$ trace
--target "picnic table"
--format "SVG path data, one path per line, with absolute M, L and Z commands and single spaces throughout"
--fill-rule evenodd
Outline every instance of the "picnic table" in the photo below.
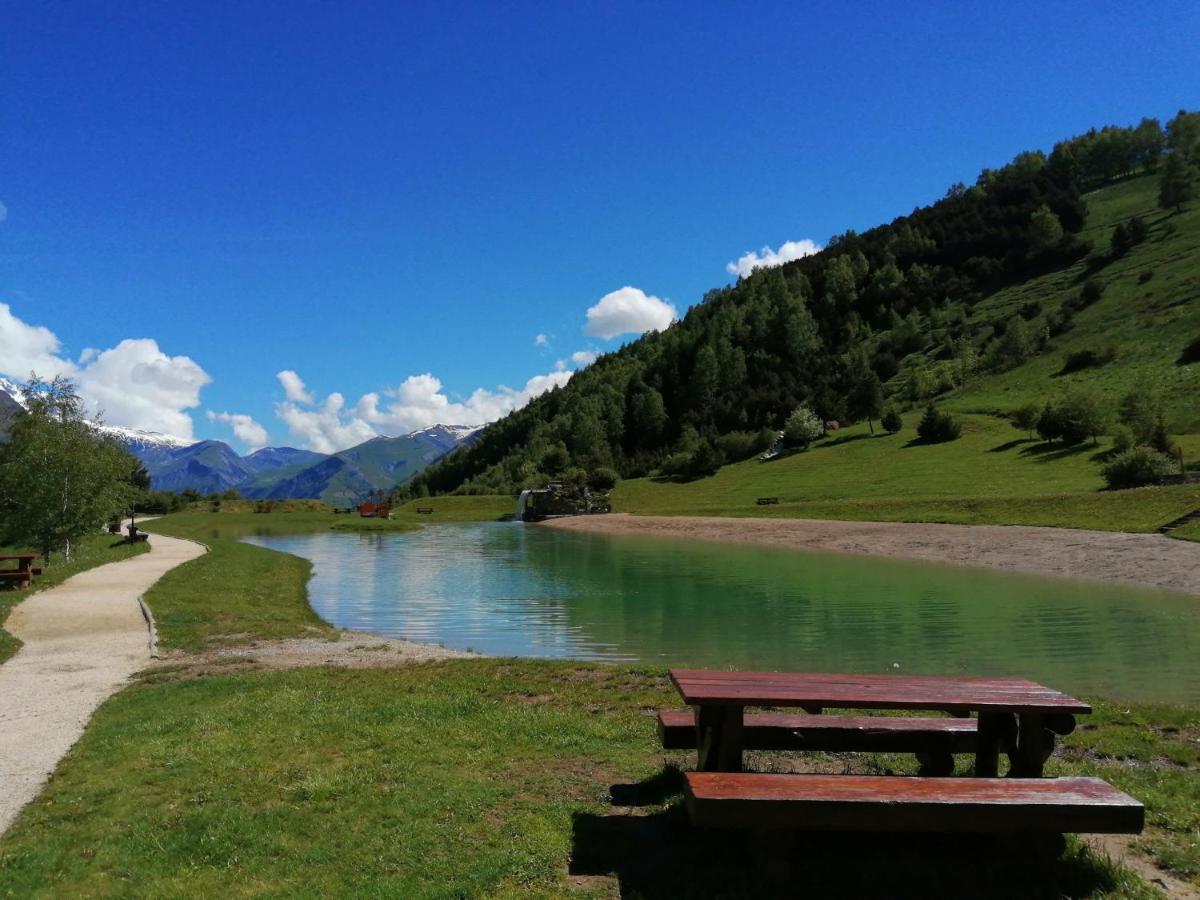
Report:
M 976 776 L 989 777 L 997 775 L 1001 749 L 1010 754 L 1012 776 L 1041 777 L 1045 760 L 1053 750 L 1055 735 L 1067 735 L 1075 728 L 1075 715 L 1091 713 L 1090 705 L 1048 687 L 1024 679 L 979 677 L 749 672 L 673 669 L 669 675 L 686 703 L 694 709 L 700 771 L 738 772 L 742 767 L 745 706 L 796 707 L 815 715 L 829 708 L 943 711 L 962 720 L 976 712 Z M 937 719 L 930 719 L 930 730 L 939 728 Z
M 1091 713 L 1089 705 L 1054 689 L 1020 678 L 753 672 L 672 669 L 669 676 L 693 712 L 689 730 L 686 711 L 661 711 L 658 726 L 665 749 L 696 747 L 698 771 L 685 774 L 685 799 L 693 823 L 706 827 L 856 831 L 982 832 L 1047 837 L 1044 847 L 1060 853 L 1062 832 L 1139 833 L 1144 823 L 1144 806 L 1099 778 L 1042 778 L 1056 735 L 1072 732 L 1077 714 Z M 933 766 L 923 763 L 920 776 L 742 773 L 744 749 L 933 751 Z M 941 711 L 950 717 L 916 717 L 824 715 L 825 708 Z M 953 778 L 952 752 L 975 750 L 975 778 Z M 745 713 L 747 707 L 797 707 L 807 714 Z M 1010 756 L 1009 777 L 997 778 L 1001 750 Z
M 32 583 L 33 576 L 42 574 L 42 568 L 33 566 L 33 561 L 39 558 L 40 554 L 34 553 L 0 554 L 0 562 L 15 561 L 15 567 L 0 568 L 0 580 L 14 582 L 17 589 L 27 587 Z

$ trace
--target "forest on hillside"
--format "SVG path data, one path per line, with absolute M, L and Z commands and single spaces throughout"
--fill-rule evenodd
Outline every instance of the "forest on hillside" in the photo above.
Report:
M 1108 126 L 1058 143 L 1051 152 L 1024 151 L 1003 168 L 983 170 L 973 185 L 954 184 L 940 201 L 861 234 L 851 231 L 832 237 L 822 252 L 773 268 L 756 269 L 735 284 L 712 291 L 667 330 L 645 335 L 576 374 L 569 382 L 488 427 L 471 447 L 459 449 L 400 488 L 400 499 L 446 493 L 510 493 L 573 470 L 610 470 L 624 478 L 658 473 L 700 475 L 768 448 L 789 414 L 803 403 L 825 421 L 845 422 L 878 419 L 886 406 L 907 407 L 928 402 L 957 388 L 976 371 L 1014 367 L 1071 326 L 1070 309 L 1051 318 L 1035 334 L 1020 313 L 1003 320 L 980 322 L 969 315 L 980 300 L 998 288 L 1087 259 L 1102 257 L 1145 237 L 1137 219 L 1107 246 L 1095 247 L 1079 237 L 1088 216 L 1082 194 L 1137 173 L 1159 172 L 1161 206 L 1174 209 L 1194 200 L 1200 181 L 1200 113 L 1181 112 L 1164 126 L 1152 118 L 1131 127 Z

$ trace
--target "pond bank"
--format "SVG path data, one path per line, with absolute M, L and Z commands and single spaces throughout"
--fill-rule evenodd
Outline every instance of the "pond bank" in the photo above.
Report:
M 612 515 L 560 518 L 542 524 L 558 529 L 593 533 L 647 535 L 861 554 L 987 567 L 1001 570 L 1115 582 L 1200 595 L 1200 545 L 1156 535 L 1023 526 L 989 526 L 824 520 Z

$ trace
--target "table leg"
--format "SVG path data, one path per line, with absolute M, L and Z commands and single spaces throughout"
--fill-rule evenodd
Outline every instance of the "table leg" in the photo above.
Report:
M 978 717 L 978 743 L 976 755 L 975 772 L 976 777 L 997 777 L 999 769 L 999 753 L 1015 729 L 1015 723 L 1011 713 L 981 712 Z
M 1055 734 L 1047 728 L 1044 716 L 1036 714 L 1022 714 L 1019 718 L 1018 732 L 1015 750 L 1010 754 L 1011 760 L 1010 777 L 1042 777 L 1044 770 L 1044 764 L 1052 752 L 1055 741 Z
M 740 705 L 703 705 L 695 708 L 698 756 L 697 770 L 715 772 L 740 772 L 742 768 L 742 736 L 744 708 Z

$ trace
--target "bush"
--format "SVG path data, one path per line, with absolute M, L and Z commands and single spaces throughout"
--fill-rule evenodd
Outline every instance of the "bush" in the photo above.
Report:
M 1112 436 L 1113 442 L 1112 453 L 1113 457 L 1122 454 L 1132 449 L 1136 446 L 1136 441 L 1132 430 L 1127 426 L 1123 424 L 1119 424 L 1113 429 Z
M 1200 362 L 1200 336 L 1198 336 L 1193 340 L 1184 348 L 1178 361 L 1179 365 L 1183 365 Z
M 1042 407 L 1035 403 L 1030 403 L 1019 408 L 1012 413 L 1011 420 L 1014 427 L 1031 435 L 1037 429 L 1042 413 Z
M 812 442 L 822 436 L 826 428 L 818 416 L 806 405 L 801 405 L 788 417 L 784 430 L 784 440 L 789 447 L 807 448 Z
M 1174 469 L 1173 460 L 1149 447 L 1136 447 L 1122 453 L 1104 466 L 1101 473 L 1110 489 L 1132 488 L 1158 483 Z
M 1059 310 L 1048 314 L 1046 320 L 1047 330 L 1050 336 L 1055 337 L 1059 336 L 1070 330 L 1073 324 L 1074 312 L 1069 306 L 1065 305 Z
M 1077 298 L 1074 305 L 1078 309 L 1082 309 L 1094 304 L 1100 300 L 1104 292 L 1104 284 L 1097 279 L 1093 278 L 1087 280 L 1083 285 Z
M 1108 417 L 1099 401 L 1092 394 L 1081 393 L 1067 396 L 1060 403 L 1047 405 L 1037 423 L 1037 432 L 1045 441 L 1061 440 L 1065 445 L 1072 446 L 1080 443 L 1089 437 L 1095 439 L 1104 431 Z
M 1138 277 L 1138 284 L 1145 284 L 1153 278 L 1154 274 L 1152 270 L 1143 270 Z
M 930 403 L 917 427 L 918 438 L 927 443 L 941 443 L 956 440 L 961 434 L 961 424 L 950 414 L 938 411 L 934 405 Z
M 725 460 L 733 462 L 747 459 L 755 455 L 766 451 L 774 441 L 775 433 L 768 430 L 758 432 L 746 431 L 732 432 L 718 437 L 716 443 L 717 448 Z
M 1116 358 L 1116 351 L 1113 346 L 1099 350 L 1085 349 L 1073 352 L 1067 356 L 1062 367 L 1057 374 L 1061 376 L 1089 368 L 1100 367 L 1107 364 Z
M 885 431 L 891 434 L 898 433 L 903 427 L 903 420 L 899 412 L 893 406 L 888 406 L 883 411 L 881 418 L 881 424 Z
M 1023 304 L 1019 309 L 1019 314 L 1025 321 L 1030 321 L 1036 318 L 1042 311 L 1042 304 L 1036 300 L 1032 300 Z
M 608 491 L 613 489 L 616 485 L 619 479 L 619 475 L 614 469 L 607 467 L 597 467 L 591 474 L 588 479 L 588 484 L 591 489 L 597 491 Z

